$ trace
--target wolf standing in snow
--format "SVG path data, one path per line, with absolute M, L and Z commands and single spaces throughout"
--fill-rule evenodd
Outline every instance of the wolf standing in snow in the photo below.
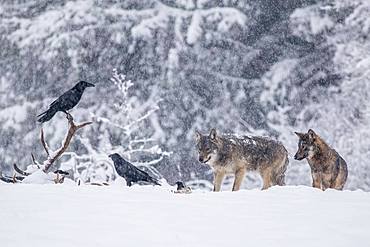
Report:
M 203 135 L 196 131 L 196 140 L 199 153 L 199 161 L 210 166 L 214 172 L 214 191 L 220 191 L 223 179 L 227 173 L 235 174 L 235 178 L 233 186 L 233 191 L 238 191 L 247 171 L 258 171 L 263 179 L 263 190 L 275 185 L 285 185 L 285 172 L 289 163 L 287 150 L 281 143 L 264 137 L 253 137 L 243 136 L 239 137 L 232 135 L 218 135 L 215 129 L 212 129 L 209 135 Z
M 302 133 L 294 132 L 299 137 L 298 150 L 294 157 L 297 160 L 302 160 L 306 158 L 309 164 L 310 165 L 313 183 L 313 187 L 325 190 L 328 188 L 342 190 L 345 184 L 347 179 L 348 173 L 347 165 L 345 161 L 334 149 L 330 148 L 328 144 L 326 144 L 324 140 L 311 129 L 306 133 Z

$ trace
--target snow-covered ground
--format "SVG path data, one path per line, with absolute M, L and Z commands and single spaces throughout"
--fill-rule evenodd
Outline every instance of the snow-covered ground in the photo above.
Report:
M 0 243 L 1 247 L 16 246 L 54 246 L 102 246 L 106 247 L 117 246 L 198 246 L 202 247 L 209 246 L 311 246 L 370 246 L 370 193 L 359 191 L 347 191 L 341 192 L 331 190 L 324 192 L 308 187 L 275 187 L 266 191 L 252 190 L 247 191 L 214 193 L 206 192 L 195 192 L 191 194 L 175 194 L 164 188 L 154 187 L 123 187 L 115 185 L 110 187 L 57 185 L 16 185 L 0 184 Z

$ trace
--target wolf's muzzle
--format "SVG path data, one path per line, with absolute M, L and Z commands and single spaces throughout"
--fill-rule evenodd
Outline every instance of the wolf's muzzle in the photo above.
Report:
M 208 157 L 208 159 L 204 160 L 203 157 L 199 157 L 199 161 L 204 164 L 206 164 L 211 158 L 212 157 Z
M 297 160 L 302 160 L 306 157 L 298 157 L 298 154 L 295 154 L 294 159 Z

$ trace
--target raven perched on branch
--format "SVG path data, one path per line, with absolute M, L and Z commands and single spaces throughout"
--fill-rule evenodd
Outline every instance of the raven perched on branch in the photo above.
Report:
M 37 117 L 41 117 L 37 121 L 43 123 L 48 121 L 59 111 L 61 111 L 65 113 L 72 108 L 77 105 L 81 98 L 84 91 L 87 87 L 95 87 L 95 85 L 91 83 L 84 81 L 79 81 L 74 87 L 63 94 L 60 97 L 50 104 L 49 109 L 46 111 L 37 116 Z
M 113 160 L 115 168 L 118 174 L 119 175 L 125 179 L 128 186 L 132 186 L 132 183 L 145 182 L 155 185 L 160 185 L 156 179 L 152 177 L 147 173 L 146 172 L 139 169 L 116 153 L 115 153 L 108 156 L 109 157 Z

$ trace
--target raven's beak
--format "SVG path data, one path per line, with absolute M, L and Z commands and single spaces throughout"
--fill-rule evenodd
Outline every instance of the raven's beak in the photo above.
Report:
M 111 154 L 107 156 L 110 158 L 112 158 L 112 154 Z
M 87 83 L 87 87 L 95 87 L 95 85 L 91 83 Z

